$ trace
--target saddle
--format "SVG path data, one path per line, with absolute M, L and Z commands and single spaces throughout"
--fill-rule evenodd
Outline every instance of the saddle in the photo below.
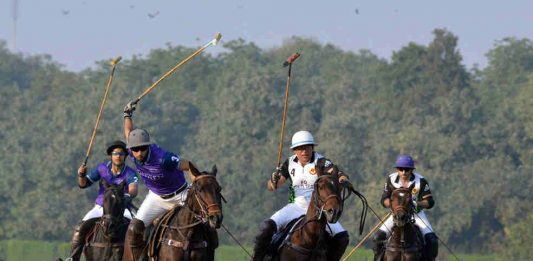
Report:
M 305 215 L 303 215 L 290 221 L 287 225 L 280 229 L 280 231 L 275 233 L 272 238 L 271 242 L 267 250 L 267 255 L 272 256 L 272 257 L 277 255 L 279 250 L 290 236 L 294 230 L 301 222 L 305 217 Z

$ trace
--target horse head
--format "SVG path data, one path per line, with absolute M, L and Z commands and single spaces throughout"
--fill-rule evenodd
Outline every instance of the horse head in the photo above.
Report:
M 314 185 L 314 190 L 312 198 L 312 203 L 319 212 L 317 214 L 318 219 L 325 218 L 328 223 L 336 223 L 342 214 L 343 206 L 341 198 L 341 191 L 342 189 L 338 180 L 338 168 L 334 165 L 332 173 L 324 173 L 322 169 L 318 169 L 317 172 L 318 177 Z
M 122 181 L 121 183 L 117 185 L 108 183 L 106 179 L 102 179 L 102 183 L 105 189 L 104 193 L 103 208 L 103 215 L 101 219 L 101 224 L 103 232 L 106 237 L 114 237 L 114 235 L 117 231 L 112 227 L 118 227 L 118 224 L 122 224 L 123 220 L 123 214 L 126 207 L 126 203 L 124 195 L 124 188 L 126 185 L 126 180 Z
M 194 165 L 190 164 L 190 169 L 195 179 L 189 191 L 189 197 L 194 197 L 191 209 L 195 209 L 200 211 L 202 218 L 206 218 L 211 228 L 220 228 L 223 219 L 222 208 L 222 202 L 223 198 L 221 192 L 221 187 L 216 180 L 217 169 L 216 165 L 212 167 L 211 172 L 203 171 L 199 172 Z
M 400 188 L 396 189 L 392 192 L 391 199 L 391 208 L 395 224 L 399 227 L 403 227 L 412 220 L 414 207 L 412 199 L 412 191 L 414 187 L 414 184 L 407 188 Z

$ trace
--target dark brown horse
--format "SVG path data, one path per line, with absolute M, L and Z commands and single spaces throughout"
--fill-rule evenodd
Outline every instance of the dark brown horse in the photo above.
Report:
M 409 261 L 422 260 L 422 242 L 418 227 L 414 223 L 414 218 L 415 210 L 412 199 L 412 190 L 414 186 L 409 187 L 411 188 L 401 188 L 393 190 L 391 197 L 391 206 L 394 224 L 391 230 L 391 235 L 385 246 L 386 249 L 383 260 L 386 261 L 400 261 L 398 260 Z
M 84 252 L 87 261 L 94 260 L 102 260 L 117 261 L 122 260 L 125 236 L 129 222 L 130 221 L 122 216 L 126 208 L 126 203 L 124 195 L 124 186 L 127 186 L 125 181 L 118 185 L 110 184 L 104 179 L 101 180 L 105 188 L 103 206 L 103 215 L 96 224 L 92 234 L 86 244 Z
M 282 244 L 276 257 L 273 257 L 274 260 L 327 260 L 326 251 L 326 238 L 328 233 L 326 230 L 327 223 L 336 223 L 342 214 L 343 206 L 343 202 L 341 194 L 342 187 L 338 181 L 338 170 L 334 167 L 333 175 L 324 174 L 319 169 L 317 173 L 318 177 L 314 184 L 314 189 L 308 209 L 305 216 L 289 234 L 287 238 Z
M 191 165 L 191 173 L 195 176 L 195 180 L 189 189 L 184 206 L 177 206 L 168 212 L 163 216 L 155 227 L 150 237 L 148 247 L 148 255 L 151 260 L 163 260 L 167 261 L 182 260 L 214 260 L 214 251 L 218 244 L 218 240 L 215 229 L 220 227 L 223 219 L 222 210 L 222 201 L 221 188 L 216 179 L 217 168 L 214 165 L 211 172 L 199 172 L 195 167 Z

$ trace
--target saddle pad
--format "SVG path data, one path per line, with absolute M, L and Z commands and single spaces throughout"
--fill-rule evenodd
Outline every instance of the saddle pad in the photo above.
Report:
M 273 235 L 272 240 L 269 247 L 267 251 L 267 255 L 272 256 L 278 255 L 277 254 L 278 250 L 281 246 L 284 241 L 291 233 L 295 228 L 305 217 L 305 215 L 303 215 L 299 217 L 292 220 L 278 232 Z

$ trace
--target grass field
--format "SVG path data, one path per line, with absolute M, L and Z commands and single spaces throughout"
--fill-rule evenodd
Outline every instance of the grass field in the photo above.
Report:
M 26 240 L 8 240 L 6 241 L 0 241 L 0 261 L 50 261 L 55 260 L 56 257 L 65 257 L 69 254 L 70 248 L 69 243 L 61 242 L 30 241 Z M 249 260 L 248 255 L 238 246 L 226 245 L 218 247 L 216 254 L 216 261 L 230 261 Z M 347 260 L 354 261 L 368 261 L 373 260 L 372 251 L 367 249 L 359 249 Z M 502 261 L 493 256 L 463 255 L 458 255 L 459 260 L 464 261 Z M 444 253 L 439 260 L 456 260 L 455 257 L 447 255 L 447 253 Z M 247 247 L 247 251 L 251 253 L 251 247 Z M 352 249 L 349 246 L 347 253 Z M 443 248 L 441 251 L 445 251 Z

